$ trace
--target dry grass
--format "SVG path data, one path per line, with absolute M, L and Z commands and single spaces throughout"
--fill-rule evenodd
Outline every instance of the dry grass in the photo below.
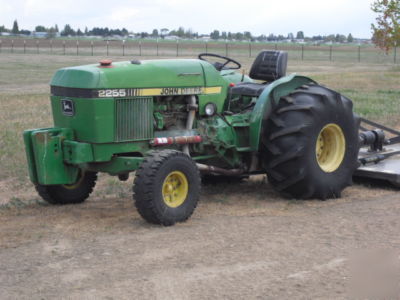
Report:
M 12 198 L 16 201 L 21 197 L 30 201 L 35 201 L 36 197 L 30 184 L 27 175 L 25 155 L 22 138 L 22 132 L 26 129 L 52 126 L 52 117 L 48 98 L 49 94 L 48 83 L 55 70 L 61 67 L 91 63 L 99 61 L 102 57 L 74 56 L 2 54 L 0 56 L 0 63 L 2 67 L 0 74 L 0 129 L 0 203 L 6 202 Z M 399 85 L 400 79 L 400 67 L 391 65 L 306 61 L 290 62 L 289 71 L 310 76 L 320 83 L 337 90 L 355 101 L 355 110 L 363 116 L 391 125 L 399 125 L 400 107 L 399 103 L 400 93 Z M 103 178 L 106 193 L 128 193 L 128 187 L 116 186 L 115 181 L 107 178 Z M 248 71 L 254 58 L 238 58 L 243 64 L 243 68 Z M 110 57 L 115 60 L 126 60 L 128 57 Z M 143 59 L 156 57 L 140 57 Z

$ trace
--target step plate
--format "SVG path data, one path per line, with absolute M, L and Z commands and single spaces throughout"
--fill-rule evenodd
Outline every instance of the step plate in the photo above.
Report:
M 389 157 L 386 159 L 375 164 L 373 163 L 361 166 L 355 171 L 354 176 L 359 177 L 386 180 L 390 182 L 394 185 L 400 188 L 400 154 Z M 396 145 L 385 146 L 383 151 L 379 153 L 388 153 L 396 151 L 400 151 L 400 144 L 394 144 Z M 365 157 L 374 154 L 368 151 L 368 149 L 362 148 L 359 153 L 359 158 Z

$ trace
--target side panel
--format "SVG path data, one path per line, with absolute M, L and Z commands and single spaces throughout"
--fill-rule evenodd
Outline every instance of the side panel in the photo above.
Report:
M 267 86 L 259 97 L 253 110 L 250 120 L 250 149 L 253 151 L 258 151 L 263 119 L 267 119 L 272 109 L 272 101 L 277 103 L 281 97 L 290 94 L 294 90 L 303 85 L 308 84 L 315 83 L 312 79 L 302 76 L 298 76 L 292 73 L 292 75 L 284 77 L 280 79 L 273 82 Z
M 115 107 L 114 100 L 110 98 L 102 99 L 95 98 L 91 99 L 77 98 L 68 98 L 56 96 L 52 96 L 51 101 L 54 124 L 57 127 L 66 128 L 70 128 L 74 130 L 76 134 L 76 139 L 79 141 L 97 143 L 111 142 L 114 141 L 114 126 L 115 128 L 114 111 Z M 66 99 L 73 101 L 74 111 L 73 115 L 64 115 L 62 107 L 62 100 Z
M 210 102 L 214 103 L 217 107 L 217 112 L 220 113 L 222 112 L 226 99 L 227 95 L 228 83 L 214 67 L 209 63 L 201 60 L 201 65 L 204 71 L 205 85 L 207 87 L 221 87 L 219 92 L 215 94 L 207 95 L 198 95 L 199 101 L 199 112 L 200 116 L 205 114 L 204 109 L 205 105 Z

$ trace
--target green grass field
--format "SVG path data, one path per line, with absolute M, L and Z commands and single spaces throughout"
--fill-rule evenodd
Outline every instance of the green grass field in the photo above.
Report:
M 6 54 L 1 52 L 0 57 L 1 70 L 0 78 L 0 197 L 14 197 L 20 193 L 33 193 L 27 174 L 27 169 L 22 139 L 22 133 L 24 129 L 52 126 L 52 119 L 49 102 L 49 82 L 55 70 L 62 67 L 98 62 L 103 57 L 95 56 L 75 56 Z M 400 127 L 400 67 L 392 64 L 353 63 L 345 62 L 313 61 L 291 61 L 289 67 L 289 73 L 296 73 L 309 76 L 320 83 L 339 91 L 354 101 L 356 112 L 363 116 L 391 126 Z M 243 63 L 243 69 L 247 72 L 251 65 L 253 58 L 243 57 L 234 57 Z M 110 180 L 108 188 L 114 192 L 114 184 Z M 124 57 L 112 57 L 113 60 L 128 60 Z

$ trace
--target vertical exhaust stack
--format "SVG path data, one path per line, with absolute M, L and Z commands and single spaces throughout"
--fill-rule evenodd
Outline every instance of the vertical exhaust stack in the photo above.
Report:
M 188 102 L 188 116 L 186 126 L 186 130 L 191 130 L 193 127 L 194 120 L 195 118 L 195 114 L 197 109 L 196 98 L 193 94 L 189 99 Z M 183 152 L 189 156 L 190 156 L 189 145 L 187 144 L 183 146 Z

